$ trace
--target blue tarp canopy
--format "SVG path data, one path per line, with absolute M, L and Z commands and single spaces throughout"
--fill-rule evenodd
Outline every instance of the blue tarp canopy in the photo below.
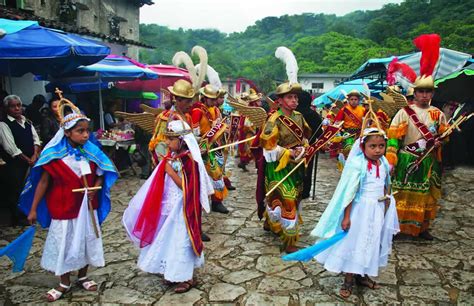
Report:
M 115 85 L 111 82 L 101 82 L 95 81 L 97 82 L 76 83 L 72 82 L 71 83 L 65 82 L 52 82 L 48 83 L 45 87 L 46 92 L 51 92 L 51 93 L 55 92 L 56 88 L 58 88 L 65 93 L 72 94 L 82 93 L 87 92 L 95 92 L 99 90 L 99 83 L 102 90 L 110 89 Z
M 331 104 L 333 102 L 328 98 L 330 97 L 334 99 L 342 101 L 345 97 L 343 91 L 347 93 L 353 90 L 356 90 L 362 93 L 368 94 L 366 89 L 364 85 L 365 84 L 370 88 L 368 89 L 373 89 L 373 85 L 377 84 L 377 80 L 370 80 L 358 79 L 356 80 L 351 80 L 340 84 L 328 92 L 316 98 L 312 102 L 312 104 L 318 107 L 322 107 L 322 106 Z
M 105 126 L 103 115 L 104 116 L 102 96 L 101 92 L 103 84 L 108 82 L 132 80 L 139 79 L 144 80 L 157 79 L 159 74 L 147 68 L 142 64 L 135 61 L 129 58 L 115 55 L 111 55 L 95 64 L 88 66 L 81 66 L 69 73 L 61 75 L 61 78 L 54 81 L 66 84 L 76 84 L 73 86 L 78 86 L 77 83 L 93 83 L 97 84 L 97 91 L 99 91 L 99 106 L 100 126 L 103 130 Z
M 472 55 L 454 50 L 444 48 L 440 48 L 439 60 L 434 70 L 434 78 L 437 79 L 442 78 L 464 67 L 468 60 L 472 58 Z M 372 78 L 376 78 L 385 80 L 386 74 L 386 70 L 390 62 L 393 60 L 394 56 L 389 57 L 370 59 L 357 69 L 355 73 L 349 79 L 355 79 L 366 78 L 372 75 Z M 408 65 L 419 75 L 421 52 L 417 52 L 409 54 L 397 56 L 400 61 Z M 409 84 L 402 84 L 406 88 Z
M 0 28 L 7 28 L 7 33 L 4 38 L 0 40 L 0 74 L 7 76 L 21 76 L 29 72 L 40 75 L 58 75 L 72 70 L 81 65 L 90 65 L 97 62 L 107 56 L 110 52 L 110 48 L 88 39 L 76 35 L 53 29 L 43 27 L 34 22 L 18 21 L 14 21 L 6 19 L 0 19 Z
M 80 78 L 99 78 L 103 81 L 122 81 L 139 79 L 144 80 L 157 79 L 159 74 L 130 59 L 114 55 L 111 55 L 94 64 L 87 66 L 81 66 L 69 73 L 61 75 L 61 79 L 76 79 L 76 82 L 80 81 Z

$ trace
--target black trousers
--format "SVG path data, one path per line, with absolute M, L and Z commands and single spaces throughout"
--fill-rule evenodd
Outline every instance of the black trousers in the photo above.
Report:
M 8 161 L 6 165 L 0 167 L 0 190 L 2 199 L 0 202 L 0 222 L 3 224 L 8 223 L 12 225 L 16 224 L 20 219 L 26 217 L 18 210 L 18 201 L 26 180 L 26 175 L 29 168 L 28 164 L 19 158 Z

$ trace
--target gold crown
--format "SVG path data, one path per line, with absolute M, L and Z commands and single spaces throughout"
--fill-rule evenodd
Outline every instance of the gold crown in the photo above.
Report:
M 176 81 L 173 85 L 168 87 L 168 91 L 173 95 L 179 97 L 190 99 L 194 98 L 196 94 L 191 83 L 185 80 L 181 79 Z
M 434 80 L 432 76 L 431 75 L 427 76 L 424 75 L 422 76 L 417 77 L 413 85 L 415 85 L 412 87 L 416 90 L 417 89 L 433 89 L 434 91 Z
M 60 99 L 59 98 L 58 109 L 58 113 L 60 120 L 60 126 L 64 126 L 69 122 L 75 120 L 79 118 L 83 118 L 86 119 L 87 117 L 81 113 L 80 109 L 76 106 L 69 100 L 63 97 L 62 93 L 64 93 L 58 88 L 56 88 L 55 92 L 58 96 Z M 66 107 L 69 107 L 73 114 L 66 119 L 64 118 L 68 115 L 65 115 L 65 111 Z
M 208 98 L 212 99 L 216 99 L 218 98 L 220 94 L 219 90 L 214 89 L 212 85 L 209 84 L 199 89 L 200 94 Z
M 288 82 L 286 82 L 279 85 L 276 90 L 276 94 L 279 95 L 284 95 L 290 93 L 298 93 L 302 91 L 302 88 L 300 84 L 299 83 L 295 83 L 291 84 Z
M 169 126 L 170 123 L 175 121 L 168 121 L 168 123 L 166 129 L 163 133 L 165 136 L 170 137 L 178 137 L 186 135 L 192 133 L 192 129 L 186 129 L 185 124 L 183 120 L 179 119 L 182 125 L 182 130 L 178 131 L 176 131 L 172 130 Z

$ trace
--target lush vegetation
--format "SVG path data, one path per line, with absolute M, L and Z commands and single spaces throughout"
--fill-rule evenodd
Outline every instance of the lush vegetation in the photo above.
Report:
M 356 11 L 341 17 L 331 15 L 307 13 L 299 15 L 264 18 L 240 33 L 225 34 L 215 30 L 174 30 L 154 24 L 140 26 L 140 38 L 143 42 L 156 46 L 156 50 L 142 50 L 141 61 L 148 63 L 169 63 L 175 52 L 182 50 L 189 52 L 194 45 L 198 44 L 206 48 L 209 54 L 209 62 L 220 74 L 222 78 L 233 78 L 244 76 L 253 80 L 265 90 L 273 88 L 274 80 L 285 79 L 284 68 L 273 55 L 277 46 L 284 45 L 292 49 L 298 60 L 301 73 L 325 72 L 338 73 L 351 73 L 369 58 L 403 54 L 415 51 L 411 41 L 416 36 L 423 33 L 439 33 L 442 38 L 442 46 L 473 54 L 474 50 L 474 0 L 407 0 L 400 4 L 387 4 L 381 10 L 367 11 Z

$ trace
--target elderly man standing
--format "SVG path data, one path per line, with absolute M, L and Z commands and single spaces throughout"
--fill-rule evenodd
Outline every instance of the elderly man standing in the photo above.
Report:
M 40 152 L 40 139 L 31 122 L 26 119 L 22 114 L 22 102 L 19 96 L 13 95 L 9 95 L 3 99 L 6 116 L 0 123 L 0 155 L 7 164 L 0 169 L 1 186 L 5 191 L 1 194 L 5 196 L 4 201 L 4 208 L 9 212 L 12 225 L 17 225 L 20 221 L 18 212 L 16 207 L 18 199 L 24 184 L 28 169 L 35 164 Z

